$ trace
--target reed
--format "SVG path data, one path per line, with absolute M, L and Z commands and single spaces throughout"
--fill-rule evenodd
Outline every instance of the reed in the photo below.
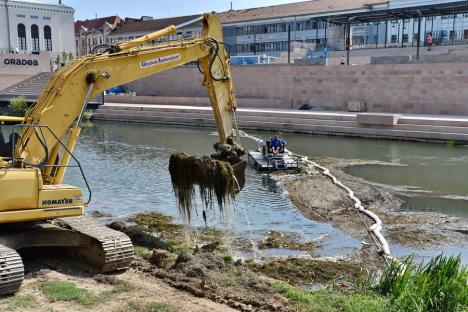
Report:
M 467 311 L 468 307 L 468 271 L 466 266 L 462 265 L 461 261 L 461 257 L 439 255 L 433 258 L 426 264 L 413 265 L 414 258 L 410 257 L 405 260 L 403 264 L 393 262 L 383 275 L 377 289 L 379 293 L 390 298 L 390 306 L 389 311 L 404 311 L 427 312 L 445 311 L 450 312 Z

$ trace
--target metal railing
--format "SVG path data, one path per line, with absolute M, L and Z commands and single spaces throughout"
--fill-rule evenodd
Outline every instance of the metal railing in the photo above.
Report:
M 88 182 L 81 165 L 77 158 L 73 154 L 53 131 L 49 127 L 45 125 L 25 124 L 18 124 L 13 126 L 11 138 L 12 148 L 12 163 L 23 162 L 23 159 L 17 156 L 15 152 L 16 147 L 15 140 L 15 133 L 18 134 L 17 129 L 24 128 L 34 128 L 37 137 L 43 146 L 46 155 L 44 162 L 39 165 L 39 167 L 46 168 L 79 168 L 82 177 L 88 191 L 88 199 L 85 203 L 86 206 L 91 202 L 92 196 L 92 192 Z M 47 145 L 45 141 L 44 135 L 41 129 L 46 129 L 57 141 L 66 153 L 68 153 L 71 157 L 76 163 L 76 165 L 45 165 L 44 163 L 48 160 L 49 156 L 49 150 Z M 19 139 L 21 142 L 23 148 L 24 146 L 23 140 L 20 136 Z

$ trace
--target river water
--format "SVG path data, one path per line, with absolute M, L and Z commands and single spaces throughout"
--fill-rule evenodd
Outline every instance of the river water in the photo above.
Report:
M 121 218 L 134 213 L 155 211 L 170 215 L 180 221 L 168 171 L 169 155 L 178 150 L 200 155 L 211 153 L 211 146 L 217 140 L 209 129 L 181 129 L 137 124 L 100 122 L 84 127 L 75 154 L 81 163 L 93 190 L 93 197 L 89 211 L 98 210 Z M 467 183 L 468 175 L 468 148 L 451 148 L 441 145 L 331 137 L 285 134 L 284 136 L 293 152 L 308 155 L 354 159 L 377 160 L 404 164 L 408 167 L 372 167 L 366 166 L 351 168 L 351 173 L 376 182 L 398 185 L 408 185 L 420 191 L 424 189 L 426 196 L 418 199 L 409 198 L 404 209 L 434 210 L 457 216 L 468 217 L 468 207 L 464 198 L 468 193 Z M 272 256 L 338 256 L 351 254 L 360 248 L 360 242 L 327 224 L 319 223 L 305 218 L 285 197 L 282 190 L 266 175 L 249 168 L 247 172 L 247 183 L 244 191 L 238 195 L 231 217 L 221 216 L 214 210 L 208 220 L 209 225 L 221 229 L 235 237 L 241 237 L 255 243 L 265 238 L 268 231 L 280 231 L 296 235 L 304 242 L 317 242 L 321 247 L 311 252 L 281 249 L 258 250 L 254 247 L 249 251 L 232 251 L 238 255 L 251 257 Z M 429 256 L 441 252 L 412 250 L 399 246 L 391 246 L 395 255 L 404 255 L 415 252 L 420 256 Z M 65 182 L 83 187 L 79 174 L 70 168 Z M 443 251 L 450 254 L 463 254 L 464 262 L 468 262 L 468 255 L 462 248 L 448 247 Z M 256 148 L 255 144 L 244 139 L 243 145 L 248 149 Z M 203 226 L 202 217 L 195 217 L 194 226 Z M 437 197 L 435 201 L 428 200 L 427 194 Z M 446 201 L 457 201 L 456 205 L 448 205 Z M 456 195 L 456 198 L 444 198 L 445 195 Z M 268 132 L 255 135 L 267 136 Z

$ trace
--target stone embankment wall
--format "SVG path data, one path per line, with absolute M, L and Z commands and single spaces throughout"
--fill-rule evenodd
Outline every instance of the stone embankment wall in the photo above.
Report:
M 348 101 L 366 101 L 369 112 L 381 112 L 454 115 L 468 115 L 468 63 L 458 64 L 403 64 L 381 65 L 331 66 L 321 67 L 313 66 L 278 65 L 258 66 L 241 66 L 232 68 L 235 86 L 240 106 L 249 107 L 296 109 L 306 103 L 317 110 L 347 110 Z M 181 67 L 126 85 L 129 89 L 141 96 L 172 97 L 185 97 L 185 101 L 179 101 L 180 105 L 191 105 L 191 97 L 206 98 L 206 90 L 201 86 L 202 78 L 196 67 Z M 118 97 L 124 102 L 126 97 Z M 165 104 L 159 101 L 154 104 Z

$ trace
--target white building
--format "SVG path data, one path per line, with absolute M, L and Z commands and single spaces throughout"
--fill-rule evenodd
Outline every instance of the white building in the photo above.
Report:
M 74 8 L 61 4 L 61 0 L 56 4 L 46 4 L 34 2 L 4 0 L 0 0 L 0 53 L 6 53 L 10 52 L 24 54 L 47 54 L 53 60 L 57 54 L 64 52 L 75 54 L 74 23 Z

